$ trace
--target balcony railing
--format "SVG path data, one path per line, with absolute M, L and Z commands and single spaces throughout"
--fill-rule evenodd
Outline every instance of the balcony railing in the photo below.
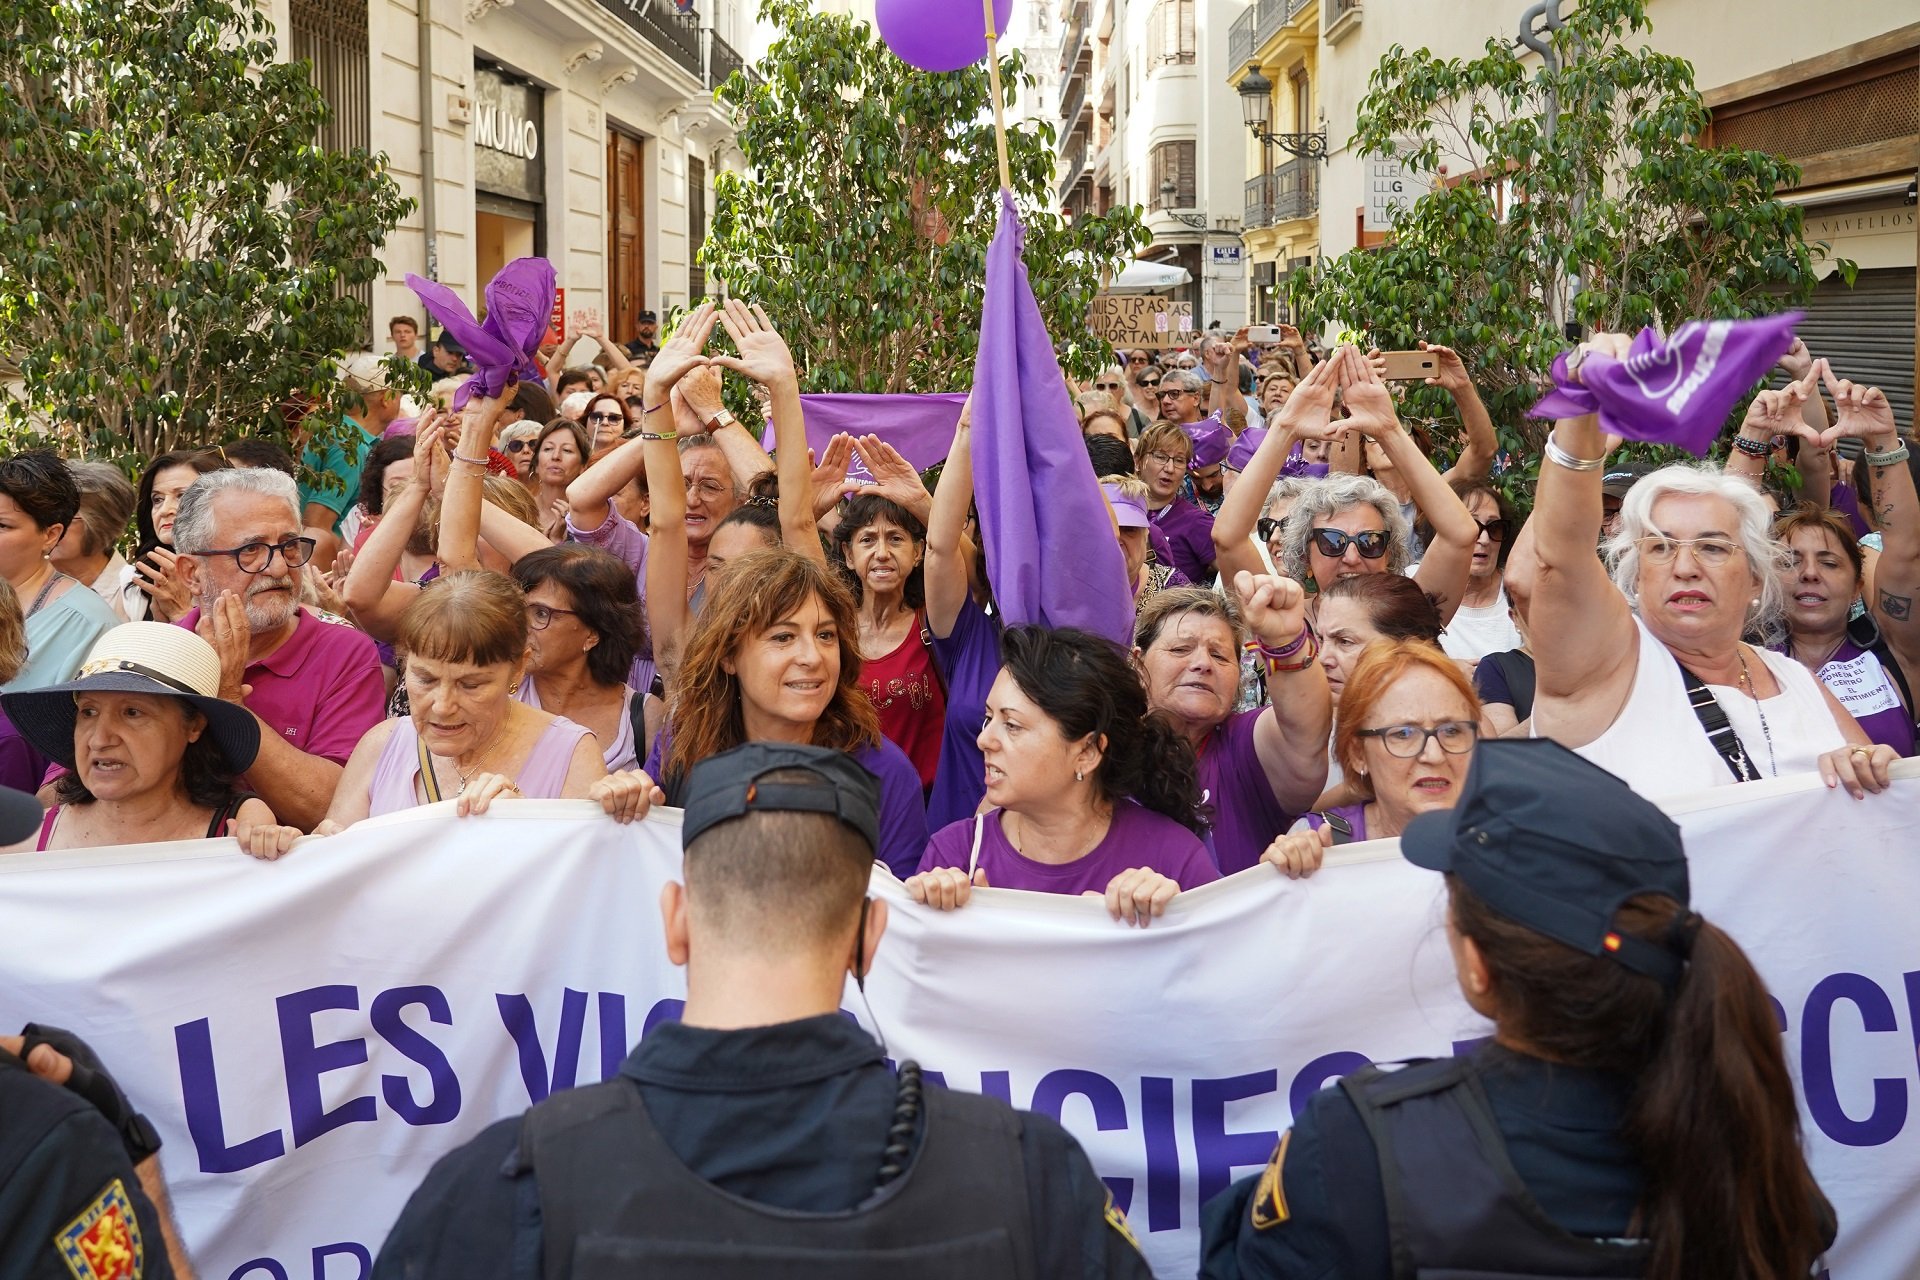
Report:
M 1273 172 L 1272 224 L 1312 217 L 1317 211 L 1317 181 L 1319 160 L 1299 158 L 1280 166 Z
M 1070 88 L 1063 96 L 1061 105 L 1060 118 L 1069 129 L 1081 113 L 1087 99 L 1087 76 L 1075 75 L 1067 82 Z
M 1264 174 L 1246 181 L 1244 189 L 1244 210 L 1242 222 L 1243 229 L 1255 229 L 1271 225 L 1273 221 L 1273 202 L 1274 178 L 1272 174 Z
M 1062 77 L 1066 77 L 1081 55 L 1088 47 L 1087 39 L 1091 18 L 1083 5 L 1077 15 L 1062 44 L 1059 70 Z
M 705 33 L 708 40 L 706 85 L 711 90 L 724 83 L 735 70 L 740 70 L 746 67 L 743 56 L 709 28 Z
M 1059 188 L 1059 199 L 1064 203 L 1084 172 L 1087 150 L 1087 143 L 1084 135 L 1079 135 L 1064 155 L 1059 170 L 1062 176 Z
M 1230 73 L 1236 73 L 1253 61 L 1253 56 L 1257 43 L 1255 33 L 1258 10 L 1250 7 L 1237 18 L 1230 27 L 1228 43 L 1228 68 Z
M 600 6 L 612 13 L 643 38 L 696 78 L 702 77 L 702 57 L 698 29 L 683 24 L 673 15 L 666 0 L 599 0 Z
M 1326 25 L 1329 29 L 1337 24 L 1350 13 L 1356 13 L 1363 8 L 1361 0 L 1327 0 Z

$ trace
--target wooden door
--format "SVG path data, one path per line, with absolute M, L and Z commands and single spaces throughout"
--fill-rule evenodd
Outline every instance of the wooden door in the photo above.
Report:
M 644 277 L 642 140 L 610 130 L 607 139 L 608 207 L 608 310 L 609 336 L 622 344 L 635 338 L 637 312 L 648 307 Z

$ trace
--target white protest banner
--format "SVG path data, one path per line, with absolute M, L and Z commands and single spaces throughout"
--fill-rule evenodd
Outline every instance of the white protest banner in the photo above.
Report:
M 673 815 L 618 829 L 581 803 L 523 802 L 482 820 L 453 821 L 443 809 L 394 815 L 263 865 L 211 843 L 17 858 L 0 865 L 0 1027 L 34 1018 L 84 1030 L 168 1141 L 163 1160 L 185 1230 L 207 1280 L 355 1280 L 410 1191 L 438 1155 L 551 1088 L 604 1077 L 648 1023 L 673 1014 L 684 988 L 662 952 L 656 898 L 679 864 Z M 896 905 L 867 995 L 894 1057 L 912 1057 L 950 1082 L 1058 1115 L 1087 1147 L 1163 1277 L 1193 1273 L 1201 1200 L 1257 1169 L 1307 1093 L 1364 1060 L 1446 1053 L 1486 1031 L 1455 995 L 1440 925 L 1438 879 L 1401 862 L 1388 842 L 1336 851 L 1339 863 L 1298 884 L 1259 869 L 1184 896 L 1146 932 L 1125 930 L 1086 901 L 992 892 L 949 916 L 913 908 L 883 871 L 874 885 Z M 1777 996 L 1815 1168 L 1843 1221 L 1834 1280 L 1913 1274 L 1920 1245 L 1906 1220 L 1920 1184 L 1920 1149 L 1909 1130 L 1920 1032 L 1920 937 L 1910 925 L 1920 874 L 1907 834 L 1920 814 L 1920 781 L 1902 780 L 1892 794 L 1857 803 L 1807 777 L 1726 789 L 1670 806 L 1688 831 L 1696 907 L 1744 941 Z

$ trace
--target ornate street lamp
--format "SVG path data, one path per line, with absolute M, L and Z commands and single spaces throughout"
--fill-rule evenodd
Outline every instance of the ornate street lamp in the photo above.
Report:
M 1257 65 L 1251 65 L 1237 89 L 1242 99 L 1244 121 L 1251 132 L 1265 144 L 1275 145 L 1295 156 L 1324 160 L 1327 155 L 1327 136 L 1324 129 L 1311 133 L 1292 133 L 1278 134 L 1270 132 L 1272 82 L 1258 71 Z

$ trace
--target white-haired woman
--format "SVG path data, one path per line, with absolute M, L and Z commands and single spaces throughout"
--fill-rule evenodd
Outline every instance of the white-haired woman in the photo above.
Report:
M 1539 572 L 1528 620 L 1537 673 L 1534 733 L 1564 743 L 1653 797 L 1818 768 L 1830 787 L 1843 785 L 1856 797 L 1886 788 L 1894 750 L 1873 744 L 1849 712 L 1796 660 L 1745 643 L 1742 637 L 1778 617 L 1783 596 L 1783 550 L 1769 535 L 1770 511 L 1749 483 L 1709 468 L 1681 465 L 1655 470 L 1632 488 L 1622 505 L 1618 530 L 1603 547 L 1613 576 L 1591 550 L 1602 519 L 1603 436 L 1595 416 L 1557 422 L 1546 449 L 1533 519 Z M 1600 334 L 1582 349 L 1624 357 L 1628 338 Z M 1841 405 L 1842 431 L 1858 429 Z
M 1331 475 L 1305 492 L 1292 509 L 1281 532 L 1281 574 L 1323 590 L 1337 579 L 1368 573 L 1403 573 L 1412 559 L 1413 538 L 1409 521 L 1393 491 L 1369 476 Z M 1343 346 L 1329 363 L 1350 414 L 1339 426 L 1357 430 L 1386 454 L 1407 482 L 1415 504 L 1435 530 L 1414 577 L 1434 600 L 1444 621 L 1451 618 L 1466 592 L 1479 527 L 1467 508 L 1400 425 L 1391 398 L 1371 366 L 1355 349 Z M 1294 395 L 1301 399 L 1316 371 Z

